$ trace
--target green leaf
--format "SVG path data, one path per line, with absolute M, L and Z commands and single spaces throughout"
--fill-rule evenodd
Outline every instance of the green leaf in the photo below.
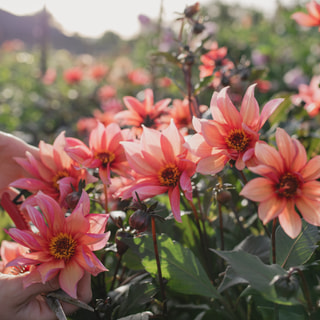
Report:
M 302 219 L 302 230 L 298 236 L 294 239 L 290 238 L 283 230 L 280 225 L 277 229 L 275 237 L 276 237 L 276 262 L 284 268 L 289 268 L 295 266 L 301 265 L 308 261 L 311 256 L 317 247 L 316 243 L 319 241 L 319 233 L 317 227 L 309 224 Z
M 166 235 L 163 234 L 157 237 L 157 241 L 161 267 L 162 276 L 168 281 L 167 286 L 173 291 L 189 295 L 198 295 L 216 298 L 220 298 L 220 296 L 216 289 L 212 285 L 207 275 L 199 261 L 190 249 L 184 247 L 179 243 L 174 241 Z M 156 261 L 154 253 L 154 248 L 152 236 L 148 235 L 141 236 L 131 239 L 123 239 L 141 258 L 146 271 L 148 271 L 152 276 L 157 277 L 158 273 Z
M 290 107 L 292 104 L 291 100 L 291 96 L 287 93 L 280 94 L 280 93 L 276 96 L 272 98 L 285 98 L 285 99 L 278 107 L 269 118 L 268 120 L 270 124 L 270 126 L 275 126 L 282 121 L 286 121 L 287 120 L 288 114 Z
M 277 303 L 289 305 L 300 303 L 303 299 L 301 290 L 298 290 L 297 296 L 299 297 L 300 302 L 294 297 L 288 299 L 286 298 L 277 296 L 274 286 L 270 284 L 276 275 L 285 275 L 287 272 L 278 265 L 266 265 L 257 257 L 246 252 L 242 251 L 219 251 L 211 249 L 218 255 L 224 259 L 230 264 L 237 276 L 238 276 L 247 281 L 250 285 L 252 289 L 258 292 L 266 299 Z

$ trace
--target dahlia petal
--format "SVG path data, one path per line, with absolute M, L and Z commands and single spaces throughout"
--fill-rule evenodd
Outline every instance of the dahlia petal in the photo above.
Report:
M 91 251 L 96 251 L 105 248 L 109 240 L 110 236 L 110 230 L 109 232 L 102 234 L 90 234 L 88 233 L 81 238 L 81 242 L 82 241 L 86 242 L 86 244 Z
M 298 236 L 301 230 L 302 224 L 300 217 L 295 210 L 293 204 L 289 202 L 287 205 L 279 215 L 279 221 L 282 228 L 288 236 L 294 239 Z
M 146 111 L 144 105 L 137 99 L 131 96 L 125 96 L 123 99 L 123 101 L 125 105 L 130 111 L 134 111 L 135 112 L 142 116 L 144 116 L 146 115 Z
M 215 155 L 212 155 L 205 158 L 200 159 L 200 160 L 197 165 L 196 170 L 198 172 L 202 174 L 207 175 L 208 174 L 213 175 L 223 170 L 224 168 L 226 163 L 228 162 L 229 158 L 223 154 L 219 154 Z
M 172 212 L 176 221 L 178 222 L 182 222 L 180 210 L 180 192 L 179 187 L 178 185 L 173 188 L 171 188 L 168 190 L 168 194 L 170 202 Z
M 80 206 L 73 210 L 71 214 L 66 218 L 65 219 L 65 228 L 70 234 L 77 235 L 77 233 L 86 233 L 89 229 L 90 225 L 88 221 L 84 215 L 83 209 L 81 203 Z
M 115 115 L 114 119 L 119 122 L 120 125 L 129 125 L 133 126 L 138 127 L 142 124 L 144 120 L 143 119 L 139 114 L 134 111 L 125 110 L 119 112 Z
M 319 25 L 319 20 L 314 17 L 302 12 L 297 12 L 291 15 L 292 20 L 293 19 L 299 24 L 303 26 L 305 26 L 310 27 Z
M 44 283 L 53 278 L 59 271 L 60 270 L 65 268 L 65 264 L 64 260 L 55 260 L 53 259 L 49 262 L 40 264 L 37 268 L 38 272 L 39 272 L 41 277 L 42 283 Z
M 320 20 L 320 5 L 314 0 L 311 1 L 306 4 L 306 6 L 307 10 L 310 15 L 311 16 L 319 20 Z
M 66 264 L 65 268 L 60 271 L 59 278 L 59 283 L 61 287 L 67 294 L 76 299 L 77 297 L 77 284 L 83 276 L 84 272 L 83 268 L 82 268 L 74 261 L 70 261 Z
M 190 177 L 187 173 L 186 171 L 183 171 L 181 175 L 179 180 L 181 189 L 183 190 L 185 195 L 188 200 L 192 200 L 192 186 L 191 182 Z
M 41 213 L 35 208 L 27 204 L 26 209 L 31 220 L 36 227 L 41 233 L 42 234 L 47 235 L 48 228 Z
M 245 167 L 245 162 L 244 162 L 242 157 L 240 154 L 236 160 L 235 164 L 235 168 L 236 166 L 237 170 L 242 171 Z
M 94 276 L 96 276 L 101 272 L 108 271 L 108 270 L 101 262 L 92 252 L 90 249 L 83 246 L 81 250 L 82 251 L 78 253 L 76 257 L 77 261 L 82 268 L 87 271 Z
M 54 161 L 53 152 L 53 146 L 48 144 L 43 141 L 40 141 L 39 144 L 39 152 L 40 158 L 42 163 L 45 164 L 47 168 L 49 168 L 54 172 L 56 172 L 58 169 Z
M 302 195 L 303 196 L 310 199 L 310 200 L 319 201 L 319 205 L 320 203 L 320 182 L 315 180 L 311 180 L 304 183 L 301 189 Z
M 37 179 L 31 178 L 20 178 L 22 179 L 18 179 L 11 183 L 10 184 L 9 186 L 16 188 L 24 189 L 29 191 L 32 192 L 36 192 L 39 190 L 46 190 L 48 187 L 48 185 L 42 181 Z
M 41 250 L 42 248 L 41 244 L 38 242 L 33 232 L 26 230 L 21 230 L 14 228 L 10 228 L 7 232 L 11 237 L 14 240 L 22 245 L 27 247 L 31 249 L 32 250 Z
M 154 102 L 154 97 L 152 89 L 148 88 L 144 90 L 144 109 L 147 114 L 149 114 L 151 112 Z
M 253 201 L 260 202 L 268 200 L 270 197 L 274 196 L 274 183 L 268 179 L 259 177 L 249 181 L 243 188 L 240 193 L 240 195 L 249 199 Z
M 190 137 L 184 145 L 189 151 L 199 157 L 203 157 L 208 156 L 212 154 L 212 150 L 213 148 L 208 144 L 207 144 L 205 140 L 201 134 L 196 133 Z
M 167 162 L 174 162 L 174 158 L 182 153 L 184 149 L 183 146 L 184 142 L 185 142 L 183 137 L 179 131 L 174 123 L 173 119 L 171 119 L 170 124 L 167 128 L 162 131 L 162 135 L 160 141 L 162 150 L 167 160 Z M 163 143 L 166 139 L 168 143 L 169 143 L 172 149 L 171 155 L 172 157 L 167 158 L 168 154 L 167 150 L 170 150 L 168 145 L 164 145 Z
M 263 164 L 274 168 L 277 172 L 282 173 L 283 173 L 284 169 L 283 161 L 278 151 L 274 148 L 266 144 L 257 142 L 255 146 L 255 154 L 259 162 Z
M 85 161 L 92 158 L 92 153 L 90 149 L 81 141 L 79 139 L 73 138 L 66 138 L 66 143 L 65 150 L 66 152 L 72 159 L 81 164 Z
M 85 216 L 89 214 L 90 210 L 90 199 L 88 193 L 86 191 L 82 190 L 81 196 L 74 210 L 78 210 L 81 204 L 81 210 L 83 210 L 83 213 Z
M 135 198 L 135 194 L 137 193 L 140 199 L 143 200 L 149 198 L 151 198 L 157 195 L 159 195 L 165 193 L 168 189 L 168 187 L 166 186 L 154 185 L 143 183 L 138 183 L 131 189 L 132 197 Z
M 305 181 L 306 180 L 315 180 L 319 178 L 320 178 L 320 156 L 318 155 L 309 160 L 305 167 L 301 170 L 301 173 Z
M 296 205 L 304 219 L 310 224 L 317 226 L 320 226 L 320 205 L 319 201 L 317 201 L 311 200 L 306 197 L 303 196 L 296 199 Z
M 285 99 L 278 98 L 280 99 L 274 99 L 270 101 L 267 102 L 264 106 L 261 112 L 260 118 L 260 122 L 259 129 L 262 128 L 265 123 L 268 119 L 274 112 L 284 100 Z
M 287 169 L 291 168 L 291 164 L 296 161 L 296 149 L 294 144 L 291 138 L 286 132 L 286 131 L 281 128 L 277 128 L 276 133 L 276 141 L 278 149 L 280 154 L 283 158 Z
M 259 164 L 258 165 L 252 166 L 249 167 L 249 170 L 254 173 L 268 178 L 275 182 L 278 182 L 279 180 L 279 175 L 276 169 L 267 165 L 263 165 Z
M 292 139 L 294 146 L 295 144 L 296 152 L 296 156 L 294 160 L 293 162 L 292 160 L 291 167 L 292 171 L 300 172 L 305 166 L 308 160 L 307 158 L 307 154 L 305 148 L 302 144 L 301 142 L 296 139 Z
M 263 224 L 267 224 L 267 223 L 275 218 L 283 211 L 286 206 L 286 201 L 283 199 L 279 199 L 275 197 L 272 197 L 267 200 L 260 203 L 258 209 L 258 214 L 260 219 L 262 220 Z
M 195 117 L 196 116 L 193 116 L 192 121 L 193 126 L 196 132 L 197 131 L 199 134 L 201 131 L 201 124 L 200 119 Z
M 201 132 L 205 140 L 210 146 L 223 149 L 226 149 L 226 145 L 225 138 L 227 136 L 227 132 L 221 132 L 224 131 L 224 127 L 220 124 L 214 121 L 202 120 L 201 123 Z
M 90 225 L 90 227 L 88 232 L 93 233 L 97 233 L 99 234 L 104 232 L 106 228 L 106 226 L 108 222 L 109 215 L 107 214 L 87 214 L 86 217 Z
M 255 130 L 260 128 L 258 128 L 259 114 L 259 106 L 254 96 L 254 91 L 256 84 L 252 84 L 254 85 L 249 86 L 244 96 L 241 104 L 240 113 L 242 117 L 244 123 L 249 127 L 255 129 Z

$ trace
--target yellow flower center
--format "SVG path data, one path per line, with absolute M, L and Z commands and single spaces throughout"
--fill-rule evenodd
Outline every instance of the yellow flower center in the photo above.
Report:
M 77 245 L 77 241 L 70 236 L 69 234 L 65 233 L 59 233 L 58 235 L 52 238 L 49 247 L 49 251 L 52 256 L 56 259 L 68 261 L 75 253 Z
M 96 153 L 95 158 L 99 159 L 101 162 L 103 167 L 105 167 L 115 159 L 115 154 L 111 152 L 107 151 L 103 152 Z
M 175 164 L 169 164 L 164 167 L 158 172 L 158 176 L 160 184 L 166 186 L 175 186 L 178 182 L 179 178 L 181 174 L 179 170 Z
M 232 129 L 229 134 L 225 139 L 225 141 L 229 149 L 233 149 L 239 152 L 245 151 L 250 141 L 244 130 L 240 129 Z
M 296 194 L 296 192 L 300 185 L 300 181 L 297 175 L 292 173 L 285 173 L 280 179 L 279 183 L 277 187 L 277 192 L 279 196 L 287 198 L 293 198 Z
M 59 191 L 59 186 L 58 181 L 63 178 L 69 176 L 69 173 L 68 172 L 64 170 L 65 171 L 60 171 L 54 176 L 52 180 L 54 188 Z

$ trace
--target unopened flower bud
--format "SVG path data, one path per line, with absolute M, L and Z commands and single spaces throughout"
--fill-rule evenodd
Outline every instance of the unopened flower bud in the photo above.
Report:
M 202 33 L 205 28 L 205 27 L 202 23 L 196 22 L 193 27 L 193 32 L 194 34 L 198 34 Z
M 217 201 L 221 204 L 225 204 L 229 202 L 232 198 L 232 195 L 230 191 L 226 190 L 223 190 L 219 192 L 216 197 Z
M 188 18 L 190 18 L 198 12 L 200 8 L 200 4 L 201 3 L 197 2 L 196 3 L 190 6 L 186 7 L 184 11 L 184 15 Z
M 151 221 L 151 217 L 149 213 L 143 210 L 139 209 L 138 209 L 131 215 L 129 219 L 129 223 L 130 227 L 138 231 L 139 233 L 145 231 L 149 226 Z
M 132 234 L 123 230 L 118 230 L 116 233 L 115 237 L 115 241 L 117 249 L 117 253 L 120 255 L 122 255 L 127 251 L 128 247 L 128 245 L 120 239 L 123 238 L 131 238 L 132 236 Z
M 299 288 L 299 282 L 297 278 L 293 275 L 276 275 L 270 283 L 274 285 L 277 295 L 280 297 L 284 297 L 287 299 L 289 299 L 294 296 L 297 292 Z

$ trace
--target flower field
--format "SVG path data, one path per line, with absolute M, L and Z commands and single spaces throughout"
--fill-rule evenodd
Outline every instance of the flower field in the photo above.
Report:
M 0 203 L 1 227 L 0 270 L 2 274 L 23 277 L 24 290 L 40 283 L 57 282 L 61 290 L 41 296 L 59 319 L 98 319 L 115 320 L 162 319 L 189 320 L 320 319 L 320 256 L 318 247 L 320 219 L 320 3 L 313 1 L 286 8 L 279 4 L 274 16 L 268 17 L 259 12 L 215 2 L 206 6 L 197 2 L 181 10 L 170 24 L 140 16 L 141 32 L 135 39 L 124 42 L 117 53 L 90 55 L 52 49 L 46 52 L 37 47 L 29 49 L 19 40 L 6 41 L 0 48 L 0 130 L 10 135 L 0 136 L 1 160 Z M 91 276 L 89 304 L 80 304 L 83 280 Z M 61 305 L 61 300 L 76 305 L 79 310 L 69 314 Z

